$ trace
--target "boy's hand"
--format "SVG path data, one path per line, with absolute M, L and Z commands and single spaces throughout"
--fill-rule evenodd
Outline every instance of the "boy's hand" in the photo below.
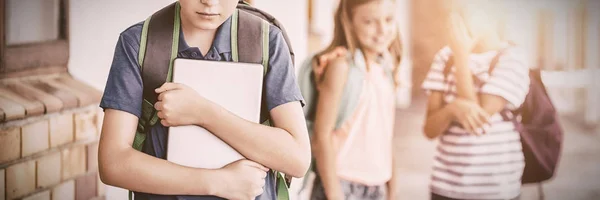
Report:
M 264 190 L 265 179 L 267 175 L 268 170 L 269 169 L 253 161 L 243 159 L 232 163 L 224 167 L 219 170 L 222 174 L 221 184 L 217 186 L 216 196 L 218 196 L 226 199 L 241 200 L 251 200 L 262 194 Z
M 470 133 L 477 135 L 480 135 L 484 133 L 480 129 L 486 126 L 489 126 L 488 121 L 490 117 L 488 113 L 480 107 L 477 103 L 457 98 L 453 102 L 449 104 L 452 114 L 456 121 L 460 123 L 465 130 Z
M 177 83 L 166 83 L 154 91 L 159 94 L 157 102 L 154 107 L 158 111 L 157 115 L 161 120 L 161 124 L 165 127 L 187 125 L 195 125 L 200 124 L 204 121 L 203 117 L 210 107 L 215 105 L 210 101 L 201 96 L 197 92 L 185 85 Z

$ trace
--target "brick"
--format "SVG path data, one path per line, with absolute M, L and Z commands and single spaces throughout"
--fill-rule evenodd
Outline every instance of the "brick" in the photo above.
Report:
M 68 86 L 68 87 L 78 91 L 84 94 L 90 98 L 92 100 L 88 103 L 95 103 L 99 102 L 102 96 L 102 93 L 98 90 L 80 81 L 76 80 L 71 76 L 70 75 L 66 75 L 56 79 L 59 82 Z M 85 106 L 90 104 L 83 104 L 79 106 Z
M 86 151 L 84 145 L 79 147 L 75 147 L 70 149 L 66 149 L 62 151 L 62 180 L 66 180 L 77 176 L 85 173 L 86 167 Z
M 37 162 L 37 188 L 43 188 L 48 187 L 59 183 L 61 179 L 60 172 L 61 174 L 61 153 L 54 153 L 41 158 Z
M 22 152 L 21 156 L 23 157 L 31 155 L 48 149 L 49 147 L 49 125 L 48 120 L 44 120 L 28 124 L 22 127 Z
M 69 143 L 74 140 L 74 121 L 73 114 L 69 113 L 70 114 L 62 114 L 58 116 L 50 118 L 49 123 L 50 121 L 50 146 L 55 147 Z
M 70 180 L 59 185 L 52 189 L 52 200 L 74 200 L 75 198 L 75 182 L 74 180 Z
M 77 140 L 88 139 L 96 136 L 97 129 L 96 126 L 97 122 L 95 120 L 95 112 L 91 111 L 85 111 L 87 112 L 77 113 L 75 115 L 75 139 Z
M 91 97 L 83 92 L 76 89 L 64 83 L 58 81 L 58 79 L 50 79 L 45 82 L 54 87 L 61 88 L 76 96 L 78 105 L 78 107 L 81 107 L 85 105 L 89 105 L 93 103 L 94 102 L 93 97 Z
M 33 116 L 40 115 L 44 113 L 44 105 L 39 101 L 35 99 L 27 98 L 24 97 L 7 88 L 3 87 L 0 86 L 0 96 L 4 97 L 15 102 L 19 102 L 25 108 L 27 117 L 28 116 Z
M 90 174 L 86 174 L 88 175 L 78 177 L 75 181 L 75 199 L 78 200 L 88 200 L 98 195 L 96 191 L 97 189 L 96 185 L 97 181 L 97 173 L 92 173 Z
M 55 97 L 62 101 L 63 105 L 63 109 L 74 108 L 78 106 L 78 100 L 76 96 L 68 91 L 62 88 L 53 86 L 49 84 L 44 81 L 34 81 L 36 82 L 31 82 L 30 85 L 31 86 L 42 91 Z
M 45 113 L 51 113 L 59 111 L 63 108 L 63 102 L 58 98 L 44 92 L 27 84 L 7 84 L 6 87 L 26 98 L 31 99 L 35 99 L 43 103 L 45 108 Z
M 48 190 L 46 191 L 40 192 L 25 198 L 22 199 L 24 200 L 50 200 L 50 191 Z
M 35 161 L 28 161 L 28 162 L 16 164 L 11 166 L 6 169 L 6 195 L 7 199 L 12 199 L 23 196 L 32 192 L 35 190 Z
M 5 200 L 6 194 L 5 190 L 6 186 L 5 181 L 6 180 L 5 177 L 5 171 L 4 169 L 0 169 L 0 200 Z
M 0 96 L 0 110 L 2 110 L 4 114 L 3 119 L 4 117 L 3 121 L 8 121 L 12 120 L 21 119 L 25 117 L 25 108 L 20 104 L 14 101 L 5 98 Z
M 94 143 L 86 146 L 88 147 L 86 148 L 87 152 L 87 170 L 88 172 L 93 171 L 97 171 L 98 169 L 98 143 Z
M 8 129 L 0 130 L 0 163 L 2 163 L 14 160 L 20 158 L 21 151 L 20 146 L 21 142 L 21 138 L 20 129 L 18 128 L 11 128 L 13 129 Z

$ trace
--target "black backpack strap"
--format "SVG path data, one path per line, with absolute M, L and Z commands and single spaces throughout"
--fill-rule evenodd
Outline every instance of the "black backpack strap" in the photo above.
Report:
M 268 13 L 261 10 L 255 7 L 251 6 L 247 3 L 242 0 L 240 0 L 238 4 L 237 8 L 253 15 L 259 17 L 280 29 L 286 43 L 288 47 L 292 61 L 293 65 L 295 62 L 295 54 L 293 50 L 292 45 L 285 29 L 281 22 L 280 22 L 274 17 Z
M 178 32 L 174 33 L 175 26 L 179 26 L 179 24 L 175 25 L 176 5 L 178 3 L 174 3 L 155 13 L 151 18 L 148 29 L 146 52 L 142 66 L 142 78 L 144 87 L 143 97 L 152 104 L 156 103 L 157 99 L 157 94 L 153 91 L 170 79 L 172 60 L 173 57 L 172 52 L 177 52 L 178 45 L 178 41 L 174 41 L 174 34 L 179 34 Z
M 239 14 L 238 19 L 238 28 L 237 32 L 243 34 L 237 34 L 237 41 L 239 57 L 239 61 L 248 63 L 252 63 L 263 64 L 263 51 L 268 50 L 268 46 L 266 47 L 267 49 L 263 49 L 263 41 L 262 37 L 263 29 L 263 20 L 260 18 L 254 15 L 242 10 L 238 10 Z

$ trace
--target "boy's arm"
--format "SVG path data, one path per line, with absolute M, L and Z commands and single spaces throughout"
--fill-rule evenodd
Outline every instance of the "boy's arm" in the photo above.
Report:
M 205 128 L 223 140 L 234 148 L 247 158 L 257 162 L 267 167 L 295 177 L 302 177 L 306 172 L 310 163 L 310 146 L 303 112 L 299 102 L 291 102 L 278 106 L 270 111 L 272 123 L 274 123 L 275 127 L 266 126 L 250 122 L 235 115 L 220 106 L 211 106 L 208 116 L 219 120 L 208 120 L 205 124 L 198 124 Z
M 107 184 L 140 192 L 165 195 L 208 195 L 231 199 L 251 199 L 263 193 L 265 175 L 268 169 L 254 162 L 246 160 L 239 160 L 220 169 L 212 170 L 186 167 L 169 162 L 165 160 L 147 155 L 132 148 L 132 144 L 137 124 L 137 117 L 127 112 L 111 109 L 106 109 L 99 146 L 99 172 L 101 180 Z M 246 176 L 238 176 L 242 173 Z
M 306 125 L 301 103 L 303 99 L 295 79 L 295 72 L 287 45 L 284 40 L 281 32 L 271 25 L 269 67 L 265 77 L 263 92 L 265 107 L 269 112 L 274 127 L 266 126 L 245 120 L 229 112 L 220 106 L 204 98 L 199 94 L 185 85 L 174 83 L 166 83 L 155 91 L 159 94 L 155 107 L 162 124 L 166 126 L 197 125 L 205 128 L 235 149 L 245 157 L 273 169 L 295 177 L 302 177 L 306 172 L 310 163 L 310 147 Z
M 302 177 L 309 168 L 311 157 L 311 149 L 301 103 L 303 99 L 296 81 L 295 70 L 287 45 L 280 30 L 271 25 L 269 37 L 269 67 L 264 79 L 264 86 L 263 90 L 266 110 L 270 115 L 271 122 L 274 127 L 266 126 L 249 122 L 231 114 L 220 107 L 216 109 L 215 115 L 211 119 L 220 119 L 210 121 L 204 126 L 238 151 L 247 158 L 273 169 L 295 177 Z
M 131 145 L 133 142 L 138 120 L 136 116 L 126 112 L 112 109 L 107 109 L 104 118 L 98 153 L 100 177 L 104 183 L 136 191 L 157 194 L 213 195 L 215 192 L 216 180 L 221 180 L 216 178 L 216 170 L 197 169 L 180 166 L 167 161 L 150 156 L 133 149 Z M 155 173 L 157 172 L 169 172 L 167 173 Z
M 215 103 L 204 98 L 192 89 L 182 84 L 174 83 L 166 83 L 155 91 L 160 94 L 155 107 L 158 111 L 158 116 L 164 126 L 197 125 L 206 129 L 231 146 L 248 159 L 259 163 L 267 167 L 295 177 L 302 177 L 306 172 L 310 163 L 310 146 L 303 111 L 299 101 L 290 102 L 278 106 L 270 110 L 271 121 L 275 127 L 267 126 L 248 121 L 232 113 Z

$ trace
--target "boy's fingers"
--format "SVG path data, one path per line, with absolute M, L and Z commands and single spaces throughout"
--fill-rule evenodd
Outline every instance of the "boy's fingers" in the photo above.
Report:
M 166 82 L 168 83 L 165 83 L 160 87 L 156 89 L 155 90 L 156 93 L 161 93 L 167 91 L 176 89 L 180 88 L 180 85 L 176 83 Z
M 266 172 L 266 171 L 270 170 L 268 168 L 264 167 L 264 166 L 252 161 L 248 162 L 247 162 L 249 166 L 256 167 L 256 168 Z

